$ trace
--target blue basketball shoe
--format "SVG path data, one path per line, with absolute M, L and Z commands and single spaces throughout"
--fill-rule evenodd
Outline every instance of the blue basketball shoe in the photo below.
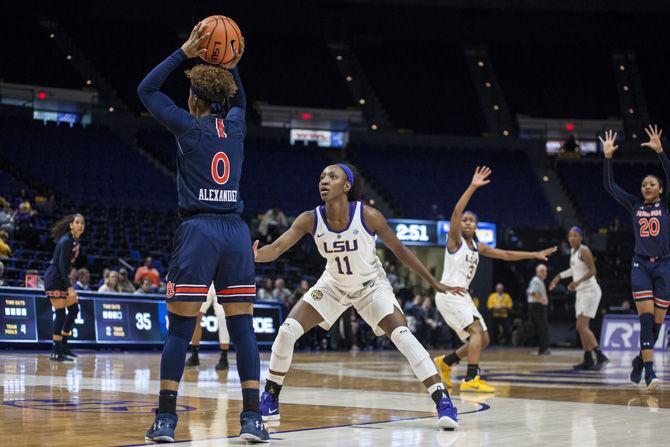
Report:
M 260 402 L 260 406 L 262 417 L 263 422 L 275 421 L 280 419 L 279 408 L 279 401 L 274 396 L 274 395 L 268 392 L 264 392 L 261 396 Z
M 153 424 L 146 433 L 145 438 L 147 441 L 162 442 L 175 442 L 175 431 L 178 420 L 177 415 L 168 413 L 157 413 Z
M 449 397 L 443 397 L 440 401 L 437 407 L 438 415 L 438 426 L 443 429 L 452 430 L 458 428 L 457 412 L 457 408 L 453 404 Z
M 264 426 L 262 420 L 261 413 L 250 411 L 245 411 L 241 413 L 240 418 L 241 427 L 240 436 L 244 440 L 257 443 L 269 443 L 270 439 L 269 435 Z
M 644 367 L 643 362 L 639 355 L 633 359 L 632 364 L 633 369 L 630 374 L 630 381 L 636 384 L 639 384 L 642 378 L 643 369 Z

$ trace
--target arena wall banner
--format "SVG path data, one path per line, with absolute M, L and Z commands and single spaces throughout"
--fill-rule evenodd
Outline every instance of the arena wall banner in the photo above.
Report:
M 159 345 L 163 343 L 166 333 L 167 310 L 163 295 L 106 294 L 93 292 L 84 292 L 80 294 L 80 313 L 75 321 L 70 342 L 93 344 Z M 0 344 L 51 342 L 53 308 L 40 289 L 11 288 L 0 288 Z M 271 345 L 284 318 L 284 308 L 281 304 L 272 302 L 257 302 L 254 311 L 254 327 L 259 345 Z M 203 344 L 217 344 L 218 321 L 212 315 L 203 317 Z
M 603 319 L 600 340 L 600 348 L 606 350 L 631 351 L 639 351 L 640 347 L 639 341 L 640 325 L 638 316 L 634 314 L 606 314 Z M 665 319 L 665 321 L 661 329 L 661 333 L 654 347 L 656 349 L 666 349 L 668 342 L 668 331 L 670 328 L 670 317 Z

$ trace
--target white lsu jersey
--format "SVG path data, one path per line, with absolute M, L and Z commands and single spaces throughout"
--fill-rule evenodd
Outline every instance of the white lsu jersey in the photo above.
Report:
M 572 273 L 572 277 L 573 281 L 577 281 L 587 275 L 589 271 L 588 265 L 583 261 L 581 256 L 582 248 L 587 248 L 583 245 L 580 245 L 577 249 L 571 251 L 570 264 L 570 269 Z M 582 283 L 577 287 L 576 291 L 580 292 L 591 288 L 595 285 L 597 285 L 597 281 L 595 277 L 592 277 Z
M 384 272 L 381 262 L 376 254 L 376 244 L 374 236 L 365 225 L 362 202 L 351 202 L 349 210 L 350 220 L 348 227 L 340 232 L 332 230 L 328 226 L 325 214 L 325 206 L 319 206 L 314 211 L 315 221 L 313 237 L 320 254 L 327 260 L 324 276 L 330 276 L 337 288 L 345 292 L 351 292 L 358 291 L 371 281 L 376 279 L 379 274 Z
M 479 260 L 479 255 L 476 243 L 473 239 L 475 246 L 474 250 L 470 248 L 464 238 L 461 238 L 460 247 L 454 253 L 450 253 L 448 246 L 445 249 L 444 268 L 441 282 L 452 287 L 460 287 L 468 289 L 472 280 L 475 276 Z

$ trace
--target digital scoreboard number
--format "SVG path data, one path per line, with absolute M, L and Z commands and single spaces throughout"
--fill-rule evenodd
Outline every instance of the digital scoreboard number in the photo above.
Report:
M 145 342 L 163 342 L 158 311 L 158 303 L 152 302 L 99 299 L 94 301 L 95 305 L 95 319 L 98 342 L 112 343 Z
M 449 221 L 417 220 L 405 219 L 388 219 L 388 223 L 398 239 L 406 245 L 411 246 L 428 246 L 445 247 L 450 224 Z M 485 222 L 479 222 L 476 234 L 480 242 L 495 248 L 497 242 L 496 233 L 497 228 L 495 223 Z M 377 244 L 382 244 L 381 240 L 377 237 Z
M 21 342 L 36 342 L 38 338 L 36 321 L 35 300 L 34 296 L 13 296 L 12 295 L 0 295 L 0 340 L 4 341 Z

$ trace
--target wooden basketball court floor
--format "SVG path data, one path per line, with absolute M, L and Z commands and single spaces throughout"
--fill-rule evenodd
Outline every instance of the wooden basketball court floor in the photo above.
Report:
M 571 365 L 581 359 L 578 351 L 554 350 L 551 356 L 532 356 L 527 349 L 499 349 L 486 352 L 482 362 L 485 374 L 499 389 L 494 395 L 451 393 L 460 412 L 460 429 L 450 432 L 437 430 L 433 403 L 398 352 L 298 353 L 281 394 L 281 423 L 269 425 L 273 445 L 278 446 L 652 446 L 670 446 L 670 387 L 647 393 L 627 380 L 633 353 L 608 353 L 613 362 L 600 372 L 573 372 Z M 117 446 L 145 445 L 143 434 L 152 421 L 157 398 L 160 353 L 127 352 L 101 353 L 83 351 L 76 363 L 52 364 L 45 353 L 6 351 L 0 355 L 0 380 L 3 404 L 0 408 L 0 444 L 4 446 Z M 233 353 L 229 373 L 215 371 L 216 352 L 201 354 L 201 367 L 186 370 L 180 392 L 177 443 L 186 446 L 246 445 L 238 438 L 241 397 Z M 657 352 L 655 359 L 660 378 L 670 378 L 670 355 Z M 269 355 L 262 354 L 262 377 L 267 372 Z M 466 368 L 459 364 L 454 373 L 461 377 Z

